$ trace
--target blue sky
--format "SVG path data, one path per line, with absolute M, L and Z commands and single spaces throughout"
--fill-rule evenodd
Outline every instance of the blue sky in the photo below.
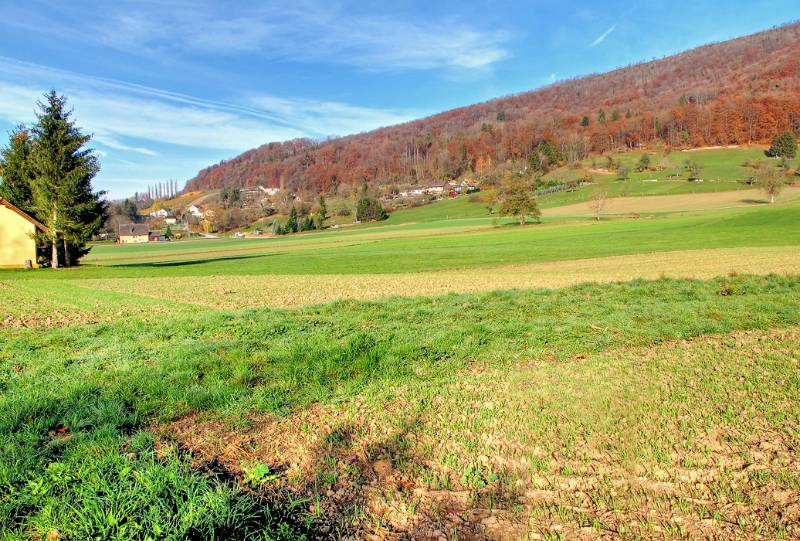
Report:
M 443 1 L 345 2 L 305 0 L 290 2 L 89 1 L 3 0 L 0 18 L 0 133 L 20 122 L 31 123 L 36 99 L 51 87 L 70 97 L 79 125 L 95 136 L 94 144 L 103 165 L 95 186 L 118 199 L 164 179 L 187 180 L 203 167 L 266 142 L 304 136 L 317 138 L 358 132 L 545 85 L 553 81 L 605 70 L 670 54 L 702 44 L 743 35 L 800 18 L 798 0 L 661 2 L 519 1 Z

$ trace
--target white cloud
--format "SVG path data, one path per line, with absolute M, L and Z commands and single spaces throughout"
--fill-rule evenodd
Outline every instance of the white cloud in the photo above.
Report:
M 158 152 L 140 144 L 129 143 L 126 139 L 195 147 L 240 151 L 267 142 L 310 136 L 314 137 L 359 132 L 408 120 L 419 115 L 417 111 L 397 111 L 356 106 L 339 102 L 268 96 L 251 97 L 244 103 L 231 103 L 194 97 L 121 81 L 95 78 L 0 57 L 0 117 L 10 122 L 30 122 L 34 116 L 35 103 L 52 85 L 67 95 L 82 127 L 95 134 L 98 142 L 112 149 L 131 151 L 154 157 Z M 30 82 L 24 85 L 15 83 L 19 78 Z
M 507 43 L 511 37 L 505 31 L 483 30 L 454 18 L 434 21 L 425 21 L 360 13 L 355 6 L 340 7 L 314 0 L 232 9 L 227 4 L 191 3 L 151 4 L 151 10 L 121 2 L 102 4 L 78 23 L 86 27 L 76 32 L 76 22 L 59 17 L 60 5 L 51 6 L 48 22 L 25 30 L 47 32 L 69 40 L 92 40 L 101 45 L 136 54 L 162 57 L 201 54 L 227 55 L 244 53 L 255 54 L 272 59 L 349 65 L 372 71 L 390 71 L 404 69 L 474 70 L 488 67 L 508 57 Z M 42 18 L 41 12 L 18 10 L 14 17 L 0 22 L 22 28 L 29 16 Z
M 35 103 L 52 87 L 66 95 L 80 127 L 94 136 L 94 141 L 104 157 L 104 167 L 99 181 L 117 186 L 124 184 L 123 179 L 152 172 L 151 182 L 158 179 L 191 177 L 203 166 L 268 142 L 304 137 L 319 137 L 336 134 L 345 135 L 405 121 L 420 115 L 414 111 L 396 111 L 357 106 L 339 102 L 269 96 L 253 96 L 240 103 L 209 100 L 121 81 L 97 78 L 0 57 L 0 119 L 10 124 L 34 122 Z M 138 183 L 129 190 L 140 189 L 146 184 Z M 112 196 L 126 195 L 114 188 Z
M 343 135 L 364 131 L 366 127 L 374 128 L 387 126 L 404 122 L 420 115 L 412 111 L 398 111 L 368 108 L 330 101 L 318 101 L 302 99 L 289 99 L 272 96 L 257 96 L 250 99 L 253 106 L 270 111 L 279 116 L 286 119 L 292 119 L 307 132 L 330 135 L 338 134 Z
M 591 48 L 595 47 L 603 42 L 608 37 L 613 33 L 617 26 L 617 24 L 614 24 L 606 31 L 602 34 L 589 45 L 590 49 Z

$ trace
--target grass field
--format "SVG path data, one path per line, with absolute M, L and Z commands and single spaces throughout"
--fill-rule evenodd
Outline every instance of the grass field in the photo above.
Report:
M 774 205 L 728 205 L 752 196 L 743 191 L 705 192 L 617 199 L 618 204 L 640 205 L 596 222 L 579 215 L 581 193 L 557 194 L 576 207 L 554 209 L 542 224 L 519 227 L 486 215 L 482 206 L 463 197 L 397 213 L 388 222 L 280 238 L 201 240 L 141 245 L 97 244 L 80 269 L 0 272 L 0 539 L 130 540 L 191 539 L 800 539 L 800 274 L 800 201 L 788 192 Z

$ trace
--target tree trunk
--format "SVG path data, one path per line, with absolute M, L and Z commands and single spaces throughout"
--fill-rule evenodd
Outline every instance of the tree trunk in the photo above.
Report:
M 771 204 L 775 202 L 775 195 L 774 193 L 770 193 L 770 202 Z
M 70 259 L 67 242 L 65 238 L 61 240 L 63 240 L 64 255 L 65 263 L 65 267 L 70 267 Z
M 52 231 L 51 229 L 52 239 L 51 267 L 55 269 L 59 267 L 58 263 L 57 242 L 57 232 L 55 229 L 57 221 L 57 212 L 55 209 L 53 212 Z
M 52 250 L 51 255 L 51 267 L 55 269 L 59 267 L 58 263 L 57 242 L 54 236 L 51 243 Z

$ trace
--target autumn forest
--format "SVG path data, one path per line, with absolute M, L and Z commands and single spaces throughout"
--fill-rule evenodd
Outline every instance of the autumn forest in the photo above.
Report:
M 203 189 L 260 184 L 301 191 L 332 192 L 342 184 L 413 184 L 456 178 L 468 172 L 482 177 L 504 162 L 524 160 L 536 171 L 546 171 L 553 161 L 568 162 L 584 158 L 587 154 L 654 146 L 676 149 L 682 148 L 767 142 L 777 133 L 800 128 L 800 23 L 794 23 L 742 38 L 705 46 L 687 52 L 601 74 L 558 83 L 539 89 L 441 113 L 427 118 L 366 133 L 322 141 L 303 139 L 270 143 L 203 170 L 187 183 L 187 189 Z

